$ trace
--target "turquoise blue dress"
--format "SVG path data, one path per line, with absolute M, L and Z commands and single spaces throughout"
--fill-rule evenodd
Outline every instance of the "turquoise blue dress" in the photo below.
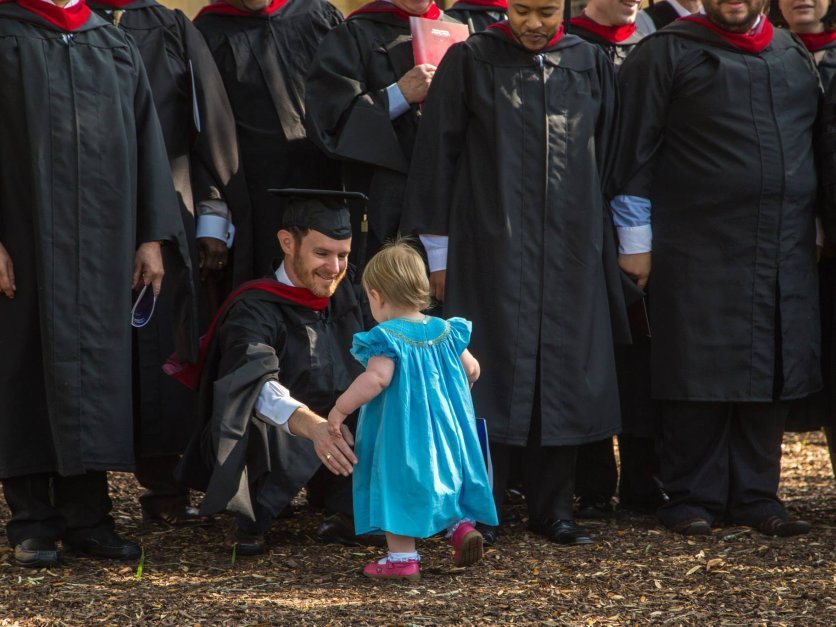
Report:
M 370 331 L 354 335 L 352 354 L 365 367 L 372 356 L 386 356 L 395 361 L 395 369 L 390 385 L 379 395 L 362 408 L 358 425 L 355 451 L 359 461 L 353 475 L 355 526 L 358 534 L 387 532 L 417 538 L 430 537 L 465 517 L 489 525 L 498 525 L 493 498 L 477 435 L 472 401 L 468 382 L 459 358 L 470 341 L 471 323 L 461 318 L 444 319 L 427 317 L 422 320 L 393 319 L 380 324 Z

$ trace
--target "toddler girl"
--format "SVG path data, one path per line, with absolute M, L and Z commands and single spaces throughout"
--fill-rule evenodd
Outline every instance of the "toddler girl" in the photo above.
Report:
M 328 418 L 332 433 L 338 436 L 341 423 L 362 404 L 355 445 L 358 460 L 353 479 L 356 534 L 385 533 L 389 550 L 388 556 L 365 567 L 364 574 L 375 578 L 402 578 L 412 580 L 420 578 L 419 559 L 414 539 L 426 538 L 446 529 L 454 550 L 454 565 L 467 567 L 482 557 L 482 536 L 473 526 L 476 521 L 492 526 L 498 524 L 495 507 L 477 435 L 473 407 L 469 389 L 479 376 L 479 364 L 466 348 L 470 337 L 470 322 L 460 318 L 445 320 L 420 313 L 429 306 L 429 286 L 422 257 L 402 240 L 389 244 L 369 261 L 362 276 L 374 318 L 380 323 L 369 332 L 355 334 L 351 354 L 367 368 L 337 400 Z

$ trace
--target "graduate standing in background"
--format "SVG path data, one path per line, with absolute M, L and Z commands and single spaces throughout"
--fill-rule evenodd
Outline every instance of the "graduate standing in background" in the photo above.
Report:
M 656 484 L 655 474 L 659 471 L 655 449 L 655 416 L 650 394 L 649 359 L 650 359 L 648 329 L 644 328 L 633 328 L 633 344 L 628 346 L 617 345 L 615 349 L 622 417 L 622 432 L 619 436 L 620 480 L 611 438 L 581 446 L 578 453 L 577 490 L 579 518 L 607 518 L 613 516 L 612 498 L 618 485 L 619 507 L 644 512 L 653 512 L 661 503 L 661 494 Z M 571 19 L 570 32 L 601 48 L 611 60 L 616 71 L 642 38 L 634 26 L 640 2 L 623 2 L 619 0 L 590 0 L 582 13 Z M 633 307 L 639 321 L 646 321 L 645 304 L 639 301 Z
M 485 29 L 493 24 L 507 19 L 507 0 L 459 0 L 444 12 L 449 16 L 463 23 L 468 25 L 471 34 Z
M 415 66 L 409 17 L 416 16 L 434 20 L 448 19 L 431 0 L 379 0 L 365 5 L 350 15 L 345 23 L 334 29 L 322 42 L 307 81 L 307 126 L 310 136 L 329 156 L 342 162 L 342 180 L 345 188 L 368 194 L 368 225 L 354 225 L 355 236 L 367 228 L 365 249 L 357 259 L 362 265 L 364 254 L 370 257 L 384 242 L 398 231 L 404 199 L 406 179 L 420 117 L 419 104 L 424 101 L 436 67 L 426 64 Z
M 639 12 L 636 23 L 638 31 L 643 35 L 648 35 L 664 27 L 678 19 L 692 14 L 703 13 L 702 2 L 698 0 L 659 0 L 655 2 L 651 1 L 648 7 Z
M 273 259 L 281 255 L 274 236 L 281 226 L 281 207 L 284 201 L 268 193 L 268 188 L 295 187 L 334 189 L 340 187 L 337 166 L 328 159 L 307 139 L 305 129 L 305 78 L 320 42 L 330 29 L 342 21 L 341 12 L 323 0 L 220 0 L 205 7 L 195 18 L 194 24 L 203 35 L 221 74 L 236 119 L 242 166 L 245 174 L 253 215 L 245 233 L 241 228 L 236 236 L 236 256 L 246 247 L 250 274 L 236 273 L 236 283 L 269 273 Z
M 229 288 L 228 267 L 242 280 L 252 276 L 251 246 L 245 242 L 252 237 L 246 185 L 239 161 L 235 123 L 223 83 L 203 38 L 181 11 L 166 8 L 153 0 L 96 0 L 90 5 L 97 14 L 129 33 L 138 46 L 150 82 L 156 110 L 161 123 L 184 228 L 190 242 L 193 265 L 201 268 L 201 295 L 203 329 Z M 136 332 L 134 417 L 136 422 L 137 478 L 146 491 L 140 498 L 144 519 L 175 525 L 188 522 L 188 492 L 174 480 L 173 472 L 195 426 L 192 393 L 166 375 L 161 368 L 172 352 L 176 322 L 172 316 L 174 300 L 184 292 L 182 284 L 166 281 L 150 323 Z M 234 240 L 234 221 L 245 244 L 228 251 Z M 163 250 L 164 257 L 175 251 Z
M 572 521 L 577 445 L 612 437 L 620 428 L 610 303 L 622 314 L 617 320 L 620 334 L 625 330 L 624 304 L 616 265 L 614 235 L 602 189 L 615 127 L 616 88 L 612 63 L 600 49 L 563 32 L 563 4 L 558 0 L 509 0 L 509 19 L 449 49 L 430 89 L 410 171 L 404 229 L 442 242 L 429 258 L 436 299 L 443 300 L 445 314 L 473 320 L 472 352 L 481 358 L 482 378 L 473 391 L 476 414 L 487 419 L 494 470 L 494 495 L 500 519 L 510 472 L 512 447 L 525 447 L 525 485 L 531 530 L 561 544 L 591 543 L 589 535 Z M 496 529 L 483 529 L 486 541 L 494 539 Z
M 830 227 L 836 200 L 831 183 L 836 175 L 836 161 L 833 157 L 834 152 L 833 131 L 836 126 L 836 82 L 832 81 L 836 73 L 836 6 L 829 0 L 781 0 L 779 4 L 782 15 L 790 30 L 798 36 L 815 60 L 826 96 L 822 118 L 823 140 L 821 179 L 825 190 L 820 211 L 830 213 Z M 810 431 L 825 427 L 832 465 L 836 474 L 836 369 L 833 364 L 836 336 L 836 252 L 832 244 L 836 239 L 836 232 L 832 231 L 818 243 L 824 247 L 819 261 L 820 299 L 822 330 L 822 370 L 825 389 L 794 405 L 787 422 L 787 431 Z
M 25 0 L 0 4 L 0 138 L 0 346 L 0 475 L 12 517 L 6 528 L 18 564 L 39 567 L 58 563 L 57 542 L 97 558 L 138 559 L 141 547 L 115 533 L 105 470 L 134 470 L 131 379 L 131 287 L 151 286 L 158 294 L 164 273 L 160 242 L 165 241 L 181 255 L 179 267 L 167 267 L 167 280 L 189 279 L 188 251 L 160 127 L 140 54 L 131 38 L 94 14 L 82 1 Z M 195 347 L 183 346 L 180 353 L 188 359 Z
M 622 268 L 642 285 L 650 278 L 653 337 L 651 348 L 652 398 L 660 400 L 662 429 L 661 478 L 670 500 L 657 511 L 662 523 L 685 535 L 709 535 L 713 524 L 747 524 L 768 535 L 787 536 L 807 532 L 809 523 L 792 520 L 777 496 L 784 424 L 792 401 L 821 389 L 815 219 L 818 186 L 812 136 L 819 105 L 819 81 L 808 53 L 789 32 L 774 29 L 763 14 L 765 0 L 746 0 L 741 3 L 705 0 L 706 15 L 686 17 L 643 41 L 624 63 L 619 73 L 621 121 L 612 205 L 620 240 Z

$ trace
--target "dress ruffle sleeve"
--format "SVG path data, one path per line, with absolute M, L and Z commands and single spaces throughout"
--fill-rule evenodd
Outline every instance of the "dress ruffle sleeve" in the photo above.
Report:
M 450 334 L 456 350 L 459 355 L 467 348 L 470 342 L 472 327 L 471 321 L 458 317 L 454 317 L 447 320 L 450 327 Z
M 383 356 L 391 358 L 397 362 L 400 356 L 395 340 L 380 326 L 376 326 L 369 331 L 355 334 L 353 338 L 353 344 L 351 349 L 351 353 L 356 360 L 366 367 L 370 358 L 377 356 Z

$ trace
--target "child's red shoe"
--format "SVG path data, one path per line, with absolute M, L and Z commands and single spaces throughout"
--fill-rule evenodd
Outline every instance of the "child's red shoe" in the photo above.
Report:
M 454 548 L 454 562 L 455 566 L 469 566 L 478 562 L 483 557 L 483 535 L 468 522 L 463 522 L 455 530 L 450 539 L 451 543 Z
M 368 564 L 364 567 L 363 574 L 369 578 L 383 579 L 416 581 L 420 579 L 420 565 L 418 560 L 413 560 L 394 562 L 387 559 L 383 564 L 376 561 Z

